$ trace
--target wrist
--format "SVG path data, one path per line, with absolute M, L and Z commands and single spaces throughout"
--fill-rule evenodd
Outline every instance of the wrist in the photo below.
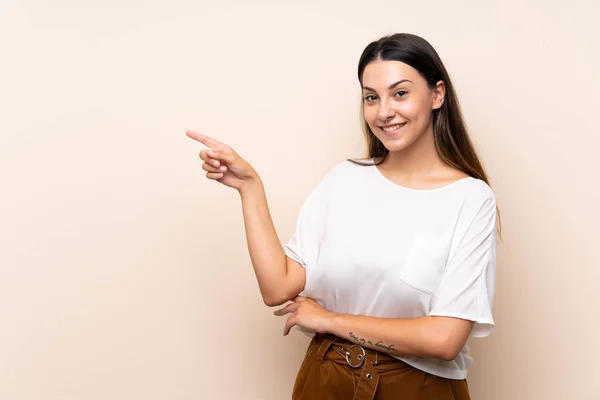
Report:
M 337 333 L 340 329 L 341 324 L 342 326 L 344 314 L 333 313 L 333 311 L 327 320 L 326 329 L 326 333 L 340 336 Z
M 238 191 L 241 196 L 245 196 L 247 195 L 255 192 L 264 190 L 262 182 L 259 176 L 256 176 L 256 177 L 246 180 L 243 184 L 238 190 Z

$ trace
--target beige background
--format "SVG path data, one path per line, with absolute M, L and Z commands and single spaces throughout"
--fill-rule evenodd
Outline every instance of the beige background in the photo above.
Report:
M 0 19 L 0 400 L 95 400 L 288 399 L 308 339 L 298 332 L 282 338 L 283 319 L 277 319 L 261 301 L 247 253 L 238 194 L 204 178 L 197 155 L 203 147 L 184 136 L 185 129 L 195 129 L 227 142 L 256 166 L 265 183 L 273 217 L 282 242 L 290 237 L 301 202 L 329 168 L 346 157 L 363 154 L 358 114 L 359 96 L 356 66 L 363 47 L 384 34 L 405 31 L 422 35 L 439 51 L 457 87 L 472 137 L 489 172 L 503 217 L 505 242 L 500 248 L 495 316 L 498 327 L 490 338 L 471 342 L 476 360 L 469 377 L 474 400 L 599 399 L 600 351 L 598 234 L 599 108 L 598 3 L 592 1 L 414 2 L 355 1 L 237 2 L 110 0 L 1 1 Z

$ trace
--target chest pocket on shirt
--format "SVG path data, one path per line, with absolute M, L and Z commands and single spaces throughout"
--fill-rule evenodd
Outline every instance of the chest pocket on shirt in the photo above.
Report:
M 432 296 L 436 293 L 441 283 L 444 273 L 448 255 L 449 249 L 445 241 L 432 235 L 426 234 L 417 234 L 407 256 L 404 266 L 400 275 L 400 279 L 409 285 Z

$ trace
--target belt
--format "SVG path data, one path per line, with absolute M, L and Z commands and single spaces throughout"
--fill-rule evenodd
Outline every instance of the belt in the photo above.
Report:
M 374 350 L 369 349 L 331 334 L 316 334 L 315 338 L 319 347 L 318 354 L 318 359 L 323 363 L 325 360 L 326 353 L 331 349 L 333 350 L 345 359 L 347 365 L 353 368 L 361 368 L 369 357 L 371 365 L 377 365 L 379 358 L 379 352 Z
M 379 372 L 375 369 L 379 362 L 380 355 L 378 351 L 372 350 L 330 334 L 316 334 L 315 339 L 315 343 L 318 347 L 317 355 L 319 362 L 325 363 L 326 359 L 337 364 L 348 365 L 354 388 L 354 395 L 352 400 L 365 399 L 372 399 L 377 389 L 379 381 Z

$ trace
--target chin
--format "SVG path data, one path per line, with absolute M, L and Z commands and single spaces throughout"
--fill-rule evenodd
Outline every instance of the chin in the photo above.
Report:
M 390 152 L 401 152 L 407 148 L 409 146 L 399 145 L 388 145 L 384 144 L 385 148 Z
M 411 145 L 412 141 L 408 140 L 408 142 L 406 137 L 392 138 L 387 137 L 385 138 L 377 137 L 382 142 L 384 146 L 388 151 L 393 152 L 403 151 Z

